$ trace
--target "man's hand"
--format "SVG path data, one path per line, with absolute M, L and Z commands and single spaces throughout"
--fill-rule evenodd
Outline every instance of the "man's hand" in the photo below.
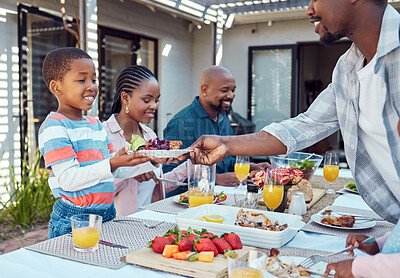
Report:
M 255 170 L 259 171 L 260 170 L 264 170 L 271 167 L 271 165 L 267 162 L 263 162 L 261 163 L 250 163 L 250 171 L 254 171 Z
M 221 136 L 209 135 L 202 135 L 197 141 L 192 144 L 189 148 L 194 150 L 194 152 L 191 152 L 191 160 L 196 164 L 202 164 L 211 165 L 221 161 L 225 159 L 229 154 L 228 147 L 224 144 Z
M 368 236 L 359 234 L 349 234 L 346 240 L 346 247 L 354 246 L 356 248 L 367 254 L 372 255 L 379 253 L 379 247 L 376 241 L 375 241 L 371 243 L 362 243 L 362 241 L 368 238 Z M 355 252 L 351 251 L 347 254 L 353 256 Z
M 136 166 L 136 165 L 144 163 L 151 160 L 151 159 L 155 159 L 151 156 L 147 157 L 145 154 L 141 153 L 137 153 L 127 154 L 128 148 L 129 147 L 125 146 L 119 150 L 118 151 L 115 155 L 115 156 L 110 159 L 110 162 L 111 172 L 113 172 L 118 168 L 124 166 Z
M 230 172 L 228 173 L 218 174 L 216 177 L 216 183 L 217 185 L 228 186 L 238 186 L 240 182 L 236 177 L 234 172 Z
M 153 171 L 149 171 L 151 172 L 144 173 L 140 175 L 139 175 L 132 178 L 139 182 L 150 181 L 148 180 L 153 179 L 156 183 L 158 182 L 158 178 L 157 177 Z
M 331 270 L 335 270 L 335 278 L 354 278 L 353 274 L 352 273 L 352 267 L 353 259 L 349 260 L 346 260 L 335 263 L 328 264 L 326 270 L 324 274 L 327 275 L 329 274 Z

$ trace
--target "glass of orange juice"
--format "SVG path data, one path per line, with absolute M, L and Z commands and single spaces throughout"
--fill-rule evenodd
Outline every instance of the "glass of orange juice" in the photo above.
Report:
M 210 165 L 193 164 L 189 160 L 187 164 L 188 176 L 188 184 L 189 206 L 194 207 L 199 206 L 203 204 L 212 204 L 214 197 L 214 190 L 216 175 L 216 164 Z
M 272 211 L 279 207 L 283 199 L 284 193 L 284 186 L 282 183 L 283 173 L 279 170 L 281 169 L 269 169 L 266 173 L 266 179 L 264 183 L 263 192 L 263 197 L 265 205 Z
M 92 214 L 81 214 L 79 215 L 75 215 L 71 217 L 73 242 L 74 244 L 74 249 L 79 252 L 93 252 L 97 250 L 101 231 L 102 217 L 98 215 Z
M 244 259 L 233 259 L 228 256 L 228 278 L 262 278 L 265 271 L 266 259 L 267 258 L 266 254 L 259 251 L 254 250 L 250 250 L 247 257 Z
M 325 178 L 329 183 L 329 187 L 326 191 L 327 194 L 334 194 L 335 192 L 332 188 L 332 183 L 338 178 L 339 174 L 339 168 L 338 153 L 333 151 L 327 151 L 325 154 L 324 164 L 323 173 Z

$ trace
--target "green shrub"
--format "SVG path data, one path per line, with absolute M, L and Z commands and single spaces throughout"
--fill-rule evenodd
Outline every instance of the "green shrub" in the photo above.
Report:
M 25 156 L 22 162 L 21 177 L 21 181 L 17 181 L 14 167 L 10 164 L 10 184 L 5 184 L 6 189 L 9 196 L 8 200 L 4 202 L 0 201 L 0 205 L 4 206 L 0 214 L 0 220 L 6 221 L 9 225 L 18 226 L 25 230 L 31 228 L 33 223 L 39 218 L 41 218 L 45 221 L 49 221 L 51 212 L 55 201 L 56 201 L 51 192 L 48 182 L 49 172 L 40 168 L 40 163 L 42 156 L 37 149 L 34 162 L 30 166 Z

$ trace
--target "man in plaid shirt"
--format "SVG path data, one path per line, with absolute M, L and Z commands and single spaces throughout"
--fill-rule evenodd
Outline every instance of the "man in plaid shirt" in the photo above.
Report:
M 388 221 L 396 223 L 400 216 L 400 139 L 397 133 L 397 123 L 399 119 L 400 103 L 400 14 L 384 0 L 343 1 L 311 0 L 307 13 L 316 27 L 315 31 L 319 34 L 322 43 L 328 45 L 343 37 L 347 37 L 354 42 L 349 50 L 341 56 L 334 70 L 331 83 L 317 98 L 306 112 L 294 118 L 267 126 L 260 132 L 248 135 L 224 137 L 212 136 L 203 136 L 191 146 L 196 149 L 192 159 L 200 163 L 210 164 L 221 160 L 228 155 L 247 155 L 252 156 L 286 154 L 305 148 L 319 141 L 340 129 L 343 137 L 346 157 L 360 193 L 365 202 L 377 213 Z

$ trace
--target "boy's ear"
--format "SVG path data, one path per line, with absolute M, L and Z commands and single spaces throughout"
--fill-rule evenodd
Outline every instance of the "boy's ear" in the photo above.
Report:
M 49 83 L 49 88 L 52 94 L 56 96 L 61 94 L 60 86 L 59 82 L 55 81 L 56 80 L 51 80 L 50 85 Z

